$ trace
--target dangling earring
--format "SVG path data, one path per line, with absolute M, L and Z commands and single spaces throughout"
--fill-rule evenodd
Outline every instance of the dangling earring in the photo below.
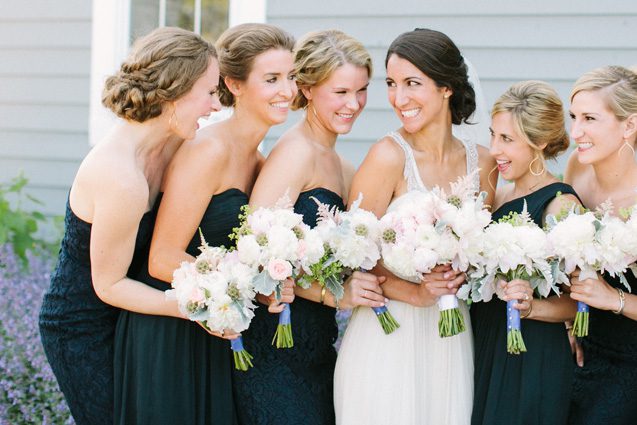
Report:
M 537 153 L 535 157 L 529 164 L 529 170 L 532 175 L 537 176 L 541 176 L 543 173 L 544 175 L 545 169 L 544 162 L 540 159 L 540 155 L 538 154 Z M 532 168 L 532 164 L 538 160 L 540 160 L 541 166 L 541 171 L 537 172 L 534 172 Z
M 635 151 L 634 147 L 629 144 L 625 138 L 623 144 L 618 151 L 618 155 L 620 155 L 622 151 L 625 147 L 628 147 L 632 152 L 633 158 L 635 155 Z
M 171 116 L 169 120 L 169 128 L 172 128 L 173 126 L 173 120 L 174 122 L 174 126 L 176 131 L 180 130 L 179 129 L 179 125 L 178 118 L 176 114 L 176 109 L 174 106 L 173 109 Z
M 494 171 L 496 171 L 498 167 L 497 168 L 497 164 L 489 173 L 487 177 L 487 181 L 489 185 L 494 192 L 496 191 L 496 188 L 492 185 L 491 181 L 491 177 Z

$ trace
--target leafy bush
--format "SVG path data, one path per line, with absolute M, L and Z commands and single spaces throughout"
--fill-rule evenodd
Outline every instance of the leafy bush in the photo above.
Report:
M 22 173 L 7 183 L 0 183 L 0 245 L 9 244 L 13 247 L 14 252 L 18 257 L 23 268 L 28 265 L 27 256 L 27 251 L 38 253 L 42 251 L 54 254 L 59 246 L 59 235 L 61 235 L 61 217 L 52 218 L 52 223 L 58 230 L 54 241 L 48 241 L 37 236 L 39 225 L 49 222 L 42 212 L 34 211 L 27 211 L 22 208 L 24 197 L 41 206 L 42 204 L 39 200 L 22 192 L 28 180 Z
M 38 325 L 38 316 L 44 292 L 48 286 L 53 263 L 50 256 L 25 254 L 30 268 L 26 270 L 20 266 L 20 258 L 9 245 L 0 245 L 0 263 L 4 265 L 0 270 L 0 422 L 15 425 L 48 424 L 63 425 L 74 424 L 69 411 L 45 356 L 40 340 Z

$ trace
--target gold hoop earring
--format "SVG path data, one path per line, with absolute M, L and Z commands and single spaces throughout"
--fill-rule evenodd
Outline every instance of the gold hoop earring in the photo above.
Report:
M 537 176 L 541 176 L 543 173 L 544 175 L 545 169 L 544 162 L 540 159 L 540 155 L 538 154 L 537 153 L 535 157 L 529 164 L 529 170 L 532 175 Z M 541 166 L 541 171 L 537 172 L 533 171 L 532 166 L 533 163 L 538 160 L 540 160 Z
M 633 146 L 631 146 L 624 138 L 624 142 L 623 144 L 618 151 L 618 155 L 620 155 L 622 151 L 625 147 L 628 147 L 631 151 L 634 158 L 635 154 L 635 150 Z
M 487 181 L 491 189 L 492 189 L 495 193 L 496 189 L 492 184 L 491 181 L 491 177 L 494 171 L 496 171 L 498 167 L 497 168 L 497 164 L 489 173 L 487 177 Z

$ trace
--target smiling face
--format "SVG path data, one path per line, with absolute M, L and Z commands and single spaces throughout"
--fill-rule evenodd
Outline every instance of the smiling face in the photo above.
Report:
M 604 160 L 617 152 L 622 147 L 625 128 L 624 122 L 618 120 L 606 104 L 604 90 L 597 90 L 593 91 L 580 91 L 573 97 L 570 110 L 571 122 L 570 135 L 577 145 L 578 159 L 581 164 L 593 164 Z
M 450 122 L 449 97 L 452 93 L 447 87 L 437 87 L 434 81 L 422 72 L 409 61 L 393 54 L 387 62 L 387 77 L 388 95 L 389 101 L 402 123 L 405 130 L 409 133 L 414 133 L 434 122 Z
M 236 108 L 247 111 L 261 121 L 270 126 L 283 123 L 287 118 L 291 101 L 297 93 L 297 88 L 293 73 L 293 57 L 292 52 L 282 49 L 270 49 L 256 56 L 252 64 L 252 68 L 246 81 L 230 83 L 236 85 Z
M 355 121 L 367 103 L 367 87 L 369 83 L 368 69 L 347 63 L 335 70 L 328 79 L 317 85 L 303 89 L 303 93 L 310 103 L 307 108 L 312 110 L 308 113 L 308 119 L 312 120 L 317 119 L 325 129 L 335 134 L 345 134 L 350 132 Z
M 490 154 L 496 160 L 499 173 L 505 179 L 509 181 L 519 181 L 527 178 L 531 178 L 530 173 L 529 165 L 537 155 L 537 151 L 530 146 L 525 135 L 520 132 L 515 124 L 513 116 L 510 112 L 499 112 L 493 116 L 490 131 L 491 135 L 490 148 Z M 539 171 L 541 163 L 537 160 L 533 165 L 535 171 Z
M 218 111 L 222 108 L 218 97 L 219 71 L 219 66 L 216 58 L 211 58 L 206 71 L 194 84 L 191 90 L 174 102 L 174 109 L 169 107 L 165 109 L 171 118 L 169 118 L 171 130 L 180 137 L 187 139 L 193 139 L 199 126 L 197 122 L 200 118 L 205 118 L 209 116 L 211 112 Z

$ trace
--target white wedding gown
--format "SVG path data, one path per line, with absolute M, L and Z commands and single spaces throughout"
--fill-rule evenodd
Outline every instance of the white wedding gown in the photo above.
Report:
M 438 333 L 439 310 L 437 306 L 421 308 L 393 300 L 386 306 L 401 326 L 390 335 L 385 335 L 372 309 L 365 307 L 355 309 L 345 333 L 337 358 L 334 381 L 334 398 L 337 425 L 462 425 L 470 423 L 473 399 L 473 344 L 471 324 L 467 306 L 463 301 L 459 301 L 466 327 L 465 331 L 453 337 L 441 338 Z M 401 146 L 406 156 L 404 173 L 408 190 L 426 190 L 421 180 L 411 148 L 399 133 L 389 133 L 394 141 Z M 466 151 L 468 174 L 477 168 L 478 157 L 475 145 L 463 141 Z M 388 212 L 400 200 L 400 196 L 389 205 Z M 479 189 L 479 177 L 476 172 L 476 189 Z

